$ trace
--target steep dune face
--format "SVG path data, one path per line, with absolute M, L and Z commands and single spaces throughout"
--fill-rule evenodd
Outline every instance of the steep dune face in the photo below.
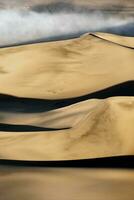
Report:
M 95 35 L 105 40 L 110 41 L 114 43 L 122 46 L 127 47 L 131 49 L 131 48 L 134 49 L 134 39 L 131 37 L 126 37 L 118 36 L 114 37 L 116 36 L 112 34 L 102 33 L 96 33 L 92 35 Z
M 108 34 L 96 33 L 94 34 L 88 34 L 76 39 L 64 41 L 21 46 L 17 47 L 7 48 L 0 49 L 0 67 L 1 71 L 0 76 L 0 132 L 0 159 L 29 160 L 40 160 L 44 161 L 49 160 L 71 160 L 93 158 L 122 155 L 134 155 L 133 143 L 134 137 L 133 135 L 134 129 L 133 123 L 134 119 L 134 97 L 133 92 L 134 86 L 133 82 L 134 78 L 134 64 L 133 38 L 125 38 Z

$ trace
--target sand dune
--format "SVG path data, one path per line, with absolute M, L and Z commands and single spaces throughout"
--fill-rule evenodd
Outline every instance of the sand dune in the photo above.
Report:
M 44 200 L 44 197 L 49 200 L 53 200 L 57 199 L 62 200 L 69 200 L 67 199 L 73 200 L 75 199 L 80 200 L 84 198 L 84 200 L 88 200 L 90 196 L 90 198 L 94 200 L 101 200 L 105 199 L 114 200 L 127 200 L 125 199 L 133 200 L 134 192 L 133 188 L 134 186 L 134 173 L 133 171 L 117 169 L 116 170 L 106 169 L 66 169 L 38 168 L 40 167 L 35 168 L 17 167 L 8 167 L 4 166 L 3 168 L 0 168 L 0 176 L 1 174 L 0 183 L 1 199 L 6 200 L 15 200 L 22 199 L 29 200 L 32 196 L 32 199 L 37 200 Z
M 114 43 L 122 46 L 127 47 L 131 49 L 131 48 L 134 49 L 134 39 L 131 37 L 126 37 L 118 36 L 114 37 L 116 36 L 112 34 L 100 33 L 97 34 L 96 32 L 95 35 L 105 40 L 110 41 Z
M 0 137 L 2 142 L 0 148 L 0 154 L 1 158 L 15 159 L 30 160 L 45 160 L 84 159 L 89 158 L 109 156 L 116 155 L 130 155 L 134 153 L 133 142 L 133 133 L 134 129 L 133 124 L 134 116 L 133 112 L 134 106 L 134 97 L 122 97 L 118 98 L 112 98 L 105 100 L 90 100 L 86 102 L 79 103 L 76 105 L 68 107 L 62 109 L 39 115 L 35 116 L 27 116 L 25 119 L 16 117 L 15 120 L 15 113 L 13 119 L 9 119 L 12 124 L 14 120 L 18 125 L 21 120 L 25 123 L 34 124 L 47 127 L 61 129 L 68 127 L 71 127 L 67 130 L 53 131 L 49 131 L 41 132 L 43 131 L 31 132 L 23 131 L 23 128 L 21 133 L 1 131 Z
M 130 80 L 133 80 L 134 76 L 133 72 L 134 54 L 133 50 L 122 46 L 120 37 L 114 36 L 117 42 L 119 37 L 119 43 L 115 44 L 109 40 L 104 40 L 98 37 L 99 33 L 95 34 L 91 34 L 83 36 L 78 39 L 56 42 L 44 43 L 32 45 L 26 45 L 18 47 L 0 49 L 0 68 L 1 72 L 0 77 L 0 89 L 1 93 L 14 95 L 22 97 L 27 97 L 51 99 L 56 99 L 74 97 L 79 96 L 109 87 L 116 84 Z M 104 34 L 105 39 L 111 37 Z M 102 34 L 100 34 L 101 38 Z
M 84 35 L 77 39 L 56 42 L 44 43 L 8 48 L 1 48 L 0 51 L 0 138 L 0 159 L 29 160 L 71 160 L 126 155 L 134 155 L 134 149 L 133 145 L 134 135 L 133 137 L 134 128 L 133 124 L 134 118 L 134 64 L 134 39 L 109 34 L 95 33 Z
M 30 198 L 34 200 L 53 200 L 57 199 L 68 200 L 134 200 L 134 174 L 133 170 L 134 164 L 134 86 L 134 37 L 123 37 L 118 35 L 134 36 L 134 0 L 63 0 L 0 0 L 0 25 L 1 29 L 0 46 L 0 200 L 26 200 Z M 93 33 L 80 34 L 91 31 L 97 31 Z M 119 36 L 98 31 L 113 33 Z M 68 38 L 80 37 L 73 39 Z

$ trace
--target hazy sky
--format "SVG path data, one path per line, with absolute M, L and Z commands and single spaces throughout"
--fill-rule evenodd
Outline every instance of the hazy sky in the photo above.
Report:
M 0 0 L 0 46 L 8 45 L 39 40 L 54 40 L 67 38 L 74 37 L 87 32 L 97 31 L 101 31 L 114 33 L 122 35 L 134 36 L 134 0 L 117 0 L 113 1 L 109 0 L 66 0 L 62 1 L 52 0 L 5 0 Z

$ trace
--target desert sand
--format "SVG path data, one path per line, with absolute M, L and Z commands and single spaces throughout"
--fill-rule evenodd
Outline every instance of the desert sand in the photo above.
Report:
M 0 77 L 0 89 L 1 93 L 6 94 L 29 98 L 52 99 L 70 98 L 87 94 L 112 86 L 129 80 L 133 80 L 134 76 L 133 74 L 134 70 L 133 65 L 134 59 L 133 45 L 133 38 L 127 38 L 119 36 L 112 36 L 108 34 L 97 33 L 92 34 L 87 34 L 81 37 L 81 38 L 63 41 L 35 44 L 9 48 L 0 48 L 0 68 L 1 72 Z M 131 48 L 123 48 L 128 46 Z
M 102 33 L 89 33 L 78 38 L 64 41 L 34 44 L 0 49 L 0 123 L 0 159 L 29 160 L 51 161 L 52 160 L 71 160 L 126 155 L 134 155 L 134 150 L 133 144 L 134 136 L 134 128 L 133 124 L 134 120 L 134 97 L 133 93 L 134 67 L 134 38 L 130 38 Z M 123 83 L 127 89 L 121 90 Z M 105 90 L 105 95 L 100 93 Z M 131 89 L 129 86 L 131 80 Z
M 89 200 L 90 197 L 93 200 L 101 200 L 105 199 L 114 200 L 133 200 L 134 192 L 133 188 L 134 186 L 134 172 L 130 170 L 112 169 L 114 170 L 108 169 L 72 169 L 38 168 L 40 167 L 34 168 L 28 168 L 20 167 L 22 168 L 13 167 L 15 168 L 9 167 L 0 168 L 0 182 L 1 200 L 15 200 L 22 199 L 29 200 L 29 198 L 36 200 L 44 200 L 44 198 L 49 200 L 53 200 L 57 199 L 62 200 L 69 200 L 75 200 L 73 199 L 82 200 L 80 199 Z

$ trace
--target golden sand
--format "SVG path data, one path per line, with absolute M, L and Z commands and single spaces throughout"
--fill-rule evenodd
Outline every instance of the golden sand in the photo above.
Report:
M 133 188 L 134 186 L 134 172 L 130 170 L 126 170 L 96 169 L 65 169 L 39 168 L 30 168 L 4 167 L 0 169 L 0 193 L 2 200 L 15 200 L 22 199 L 29 200 L 30 198 L 34 200 L 45 200 L 43 199 L 52 200 L 58 199 L 61 200 L 83 200 L 81 199 L 88 200 L 90 199 L 95 200 L 102 200 L 106 199 L 113 200 L 133 200 L 134 192 Z
M 73 97 L 78 97 L 92 93 L 129 80 L 134 80 L 134 38 L 127 38 L 109 34 L 95 33 L 82 36 L 77 39 L 55 42 L 27 45 L 0 49 L 0 90 L 3 95 L 12 95 L 18 97 L 33 98 L 38 100 L 53 99 L 69 99 Z M 17 110 L 17 106 L 19 102 L 19 98 L 17 98 L 16 102 L 10 110 L 1 110 L 0 116 L 2 124 L 19 125 L 29 125 L 60 130 L 38 131 L 0 131 L 0 159 L 30 160 L 63 160 L 93 158 L 120 155 L 134 155 L 134 149 L 133 145 L 134 135 L 134 97 L 119 96 L 104 99 L 89 99 L 67 106 L 60 108 L 56 107 L 49 111 L 45 111 L 45 107 L 38 111 L 33 107 L 33 111 L 29 111 Z M 4 107 L 6 105 L 8 101 L 5 101 Z

